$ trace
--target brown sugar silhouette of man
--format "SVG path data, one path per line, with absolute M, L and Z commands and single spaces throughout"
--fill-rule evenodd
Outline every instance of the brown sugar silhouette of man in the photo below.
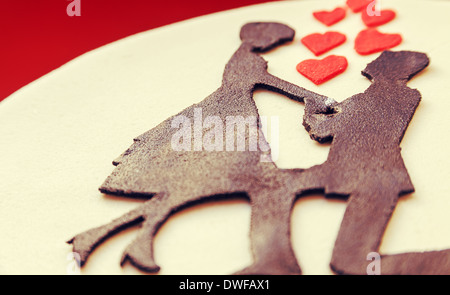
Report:
M 348 204 L 333 251 L 331 267 L 338 274 L 366 274 L 368 264 L 367 257 L 370 252 L 378 252 L 382 237 L 400 196 L 415 191 L 403 161 L 399 145 L 421 99 L 419 92 L 406 86 L 406 82 L 429 65 L 429 58 L 423 53 L 403 51 L 399 52 L 385 51 L 361 73 L 374 83 L 363 93 L 352 96 L 341 103 L 336 103 L 327 107 L 318 105 L 316 101 L 306 101 L 304 124 L 312 138 L 320 142 L 332 141 L 329 155 L 325 163 L 305 170 L 301 181 L 311 188 L 323 189 L 326 195 L 348 196 Z M 407 253 L 381 256 L 381 274 L 450 274 L 450 250 L 419 253 Z

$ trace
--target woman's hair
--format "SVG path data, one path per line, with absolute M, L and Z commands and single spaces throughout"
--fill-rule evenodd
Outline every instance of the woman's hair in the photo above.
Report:
M 274 23 L 257 22 L 253 23 L 248 23 L 243 26 L 240 33 L 240 37 L 243 42 L 249 43 L 253 45 L 253 50 L 261 52 L 267 51 L 273 48 L 286 42 L 292 41 L 295 35 L 295 31 L 291 28 L 286 25 L 279 23 Z

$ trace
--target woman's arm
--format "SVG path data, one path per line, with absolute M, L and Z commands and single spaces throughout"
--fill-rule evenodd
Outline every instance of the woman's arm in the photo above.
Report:
M 256 86 L 262 88 L 279 93 L 299 102 L 303 102 L 307 99 L 313 100 L 318 102 L 319 104 L 330 105 L 337 102 L 335 100 L 327 97 L 308 90 L 304 88 L 298 86 L 269 74 L 263 76 L 263 79 Z

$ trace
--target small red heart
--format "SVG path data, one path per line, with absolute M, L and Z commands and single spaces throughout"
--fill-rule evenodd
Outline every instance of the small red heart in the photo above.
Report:
M 346 41 L 346 36 L 338 32 L 326 32 L 325 34 L 321 34 L 317 33 L 311 34 L 301 39 L 301 42 L 317 56 L 318 56 L 340 45 Z
M 329 80 L 342 73 L 347 69 L 348 63 L 346 58 L 342 56 L 331 55 L 321 60 L 310 59 L 303 61 L 298 64 L 296 68 L 298 72 L 310 80 L 317 85 L 321 84 Z
M 346 4 L 352 11 L 356 13 L 361 11 L 365 8 L 372 2 L 375 0 L 347 0 Z
M 355 50 L 361 55 L 366 55 L 392 48 L 398 45 L 402 42 L 402 36 L 399 34 L 387 34 L 381 33 L 376 29 L 372 28 L 361 31 L 358 35 L 355 40 Z
M 382 25 L 387 23 L 394 19 L 396 17 L 396 13 L 394 11 L 390 10 L 381 10 L 379 15 L 373 14 L 375 15 L 371 16 L 365 11 L 362 12 L 362 21 L 364 22 L 366 26 L 370 27 L 374 27 Z
M 330 26 L 340 21 L 345 18 L 346 13 L 345 9 L 339 7 L 337 8 L 336 8 L 332 11 L 318 11 L 313 13 L 313 16 L 319 21 L 328 26 Z

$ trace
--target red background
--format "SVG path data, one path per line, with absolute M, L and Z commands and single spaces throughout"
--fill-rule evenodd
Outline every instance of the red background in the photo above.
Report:
M 81 0 L 81 16 L 69 17 L 66 12 L 67 7 L 73 0 L 0 0 L 0 101 L 18 89 L 83 53 L 132 34 L 186 19 L 219 11 L 276 0 L 167 0 Z

